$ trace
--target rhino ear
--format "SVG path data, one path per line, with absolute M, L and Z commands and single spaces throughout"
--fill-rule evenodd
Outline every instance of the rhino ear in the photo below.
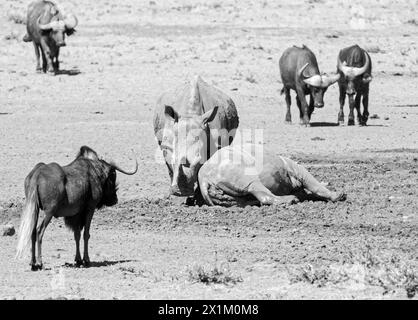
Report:
M 171 106 L 167 106 L 166 104 L 165 109 L 165 113 L 166 117 L 170 118 L 171 119 L 175 121 L 173 122 L 178 122 L 178 114 Z
M 204 125 L 210 122 L 214 119 L 216 115 L 218 110 L 218 106 L 215 106 L 213 109 L 205 113 L 201 116 L 202 118 L 202 122 Z

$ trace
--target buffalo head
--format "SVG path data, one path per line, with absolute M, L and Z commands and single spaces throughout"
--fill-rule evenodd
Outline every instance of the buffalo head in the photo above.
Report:
M 372 76 L 367 72 L 369 69 L 370 63 L 370 59 L 368 54 L 364 53 L 365 61 L 364 65 L 361 67 L 355 67 L 347 66 L 347 62 L 341 62 L 340 58 L 338 58 L 338 69 L 344 76 L 346 80 L 346 91 L 347 95 L 351 98 L 356 94 L 356 82 L 361 82 L 367 84 L 372 80 Z
M 69 35 L 73 34 L 78 23 L 76 16 L 72 14 L 69 14 L 63 17 L 61 14 L 55 14 L 51 19 L 51 21 L 45 24 L 40 23 L 41 16 L 37 22 L 40 29 L 45 32 L 49 32 L 52 39 L 58 47 L 66 46 L 65 39 L 65 35 Z
M 323 97 L 328 87 L 339 80 L 340 76 L 339 74 L 328 75 L 326 74 L 320 74 L 322 75 L 317 74 L 312 76 L 308 76 L 304 74 L 305 69 L 308 67 L 309 63 L 306 63 L 298 72 L 300 78 L 308 87 L 312 96 L 314 103 L 314 107 L 318 108 L 322 108 L 324 106 Z

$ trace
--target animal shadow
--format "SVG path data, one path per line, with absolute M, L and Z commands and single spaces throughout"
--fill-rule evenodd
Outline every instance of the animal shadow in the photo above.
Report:
M 62 266 L 64 267 L 69 268 L 98 268 L 103 267 L 110 266 L 122 263 L 133 262 L 138 261 L 136 260 L 120 260 L 110 261 L 106 260 L 104 261 L 94 261 L 90 262 L 90 265 L 86 267 L 81 265 L 77 265 L 76 263 L 66 263 Z
M 59 70 L 55 72 L 55 75 L 62 75 L 75 76 L 80 74 L 81 72 L 80 70 L 76 69 L 73 69 L 69 70 Z
M 339 124 L 338 123 L 326 122 L 311 122 L 310 125 L 312 127 L 328 127 L 339 126 Z

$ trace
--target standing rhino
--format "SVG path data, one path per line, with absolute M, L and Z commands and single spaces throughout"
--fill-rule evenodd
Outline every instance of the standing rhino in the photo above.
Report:
M 292 204 L 306 199 L 332 201 L 341 201 L 346 199 L 346 194 L 332 192 L 319 182 L 302 166 L 288 158 L 273 155 L 268 153 L 264 153 L 263 146 L 251 144 L 237 145 L 232 144 L 218 151 L 201 167 L 198 178 L 201 194 L 206 204 L 227 206 L 236 205 L 243 206 L 251 204 L 269 205 L 274 204 Z
M 23 38 L 23 42 L 33 42 L 36 58 L 36 72 L 47 72 L 52 75 L 59 70 L 59 56 L 60 48 L 65 46 L 65 35 L 72 35 L 75 31 L 78 21 L 75 15 L 71 14 L 64 16 L 53 2 L 47 1 L 34 1 L 29 4 L 27 15 L 27 33 Z M 42 69 L 40 65 L 40 49 L 42 56 Z
M 171 92 L 165 93 L 158 99 L 154 115 L 154 132 L 164 156 L 171 180 L 170 193 L 177 196 L 193 196 L 198 172 L 203 163 L 214 153 L 219 149 L 230 144 L 233 140 L 239 122 L 236 107 L 231 98 L 217 88 L 205 82 L 201 77 L 197 76 L 190 82 Z

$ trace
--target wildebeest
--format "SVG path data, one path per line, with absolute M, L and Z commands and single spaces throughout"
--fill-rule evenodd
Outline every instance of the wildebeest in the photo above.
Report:
M 243 206 L 251 204 L 272 205 L 292 204 L 306 199 L 332 201 L 342 201 L 346 199 L 346 194 L 333 192 L 329 190 L 312 176 L 305 168 L 289 158 L 278 156 L 265 150 L 262 145 L 250 144 L 233 144 L 217 151 L 201 168 L 198 175 L 200 191 L 205 202 L 209 205 L 218 205 L 229 206 L 236 205 Z
M 338 122 L 342 124 L 344 123 L 344 114 L 343 109 L 347 93 L 349 100 L 349 106 L 350 110 L 348 120 L 348 125 L 354 125 L 354 107 L 357 111 L 357 117 L 359 125 L 366 125 L 369 114 L 368 108 L 369 96 L 369 85 L 372 79 L 372 66 L 371 59 L 368 53 L 357 45 L 354 45 L 343 49 L 339 52 L 337 64 L 337 69 L 341 76 L 338 82 L 340 95 L 339 99 L 340 105 L 340 109 L 338 117 Z M 360 107 L 360 103 L 363 96 L 363 114 L 361 114 Z
M 45 164 L 40 162 L 35 166 L 25 179 L 25 195 L 26 199 L 19 231 L 16 257 L 20 257 L 31 242 L 32 247 L 31 266 L 32 270 L 43 269 L 41 247 L 43 235 L 52 217 L 64 217 L 65 223 L 73 231 L 76 244 L 76 250 L 75 261 L 77 265 L 89 266 L 90 262 L 88 251 L 88 245 L 90 226 L 94 211 L 104 206 L 114 206 L 118 200 L 117 196 L 116 171 L 129 175 L 135 174 L 139 166 L 136 161 L 136 168 L 131 172 L 124 171 L 114 163 L 109 163 L 99 158 L 96 152 L 87 146 L 83 146 L 73 162 L 66 166 L 61 166 L 56 163 Z M 83 259 L 81 259 L 79 244 L 83 227 L 84 248 Z M 42 223 L 37 227 L 38 218 L 40 209 L 45 213 Z M 37 255 L 35 259 L 35 241 L 37 245 Z
M 54 75 L 59 69 L 59 56 L 60 48 L 66 45 L 65 40 L 65 35 L 72 35 L 75 31 L 78 21 L 75 15 L 71 14 L 64 16 L 53 2 L 47 1 L 35 1 L 29 4 L 27 14 L 27 34 L 23 37 L 23 41 L 28 42 L 33 42 L 36 58 L 36 72 L 47 72 Z M 40 49 L 42 56 L 42 69 L 40 65 Z
M 317 61 L 313 52 L 303 44 L 302 48 L 295 46 L 286 49 L 282 55 L 279 61 L 280 72 L 283 85 L 281 92 L 285 94 L 285 98 L 287 106 L 287 112 L 284 122 L 291 123 L 291 114 L 290 109 L 291 103 L 290 88 L 296 92 L 296 100 L 300 113 L 300 123 L 307 126 L 310 121 L 311 115 L 315 108 L 321 108 L 324 106 L 323 97 L 328 87 L 334 83 L 340 78 L 339 74 L 332 75 L 320 74 Z M 308 106 L 305 98 L 306 95 L 310 95 L 310 102 Z
M 215 87 L 205 82 L 201 77 L 197 76 L 193 80 L 171 92 L 165 93 L 158 99 L 154 115 L 154 132 L 164 156 L 171 180 L 170 193 L 177 196 L 190 196 L 194 194 L 198 171 L 201 166 L 216 150 L 231 143 L 235 135 L 239 120 L 235 105 L 231 98 Z

